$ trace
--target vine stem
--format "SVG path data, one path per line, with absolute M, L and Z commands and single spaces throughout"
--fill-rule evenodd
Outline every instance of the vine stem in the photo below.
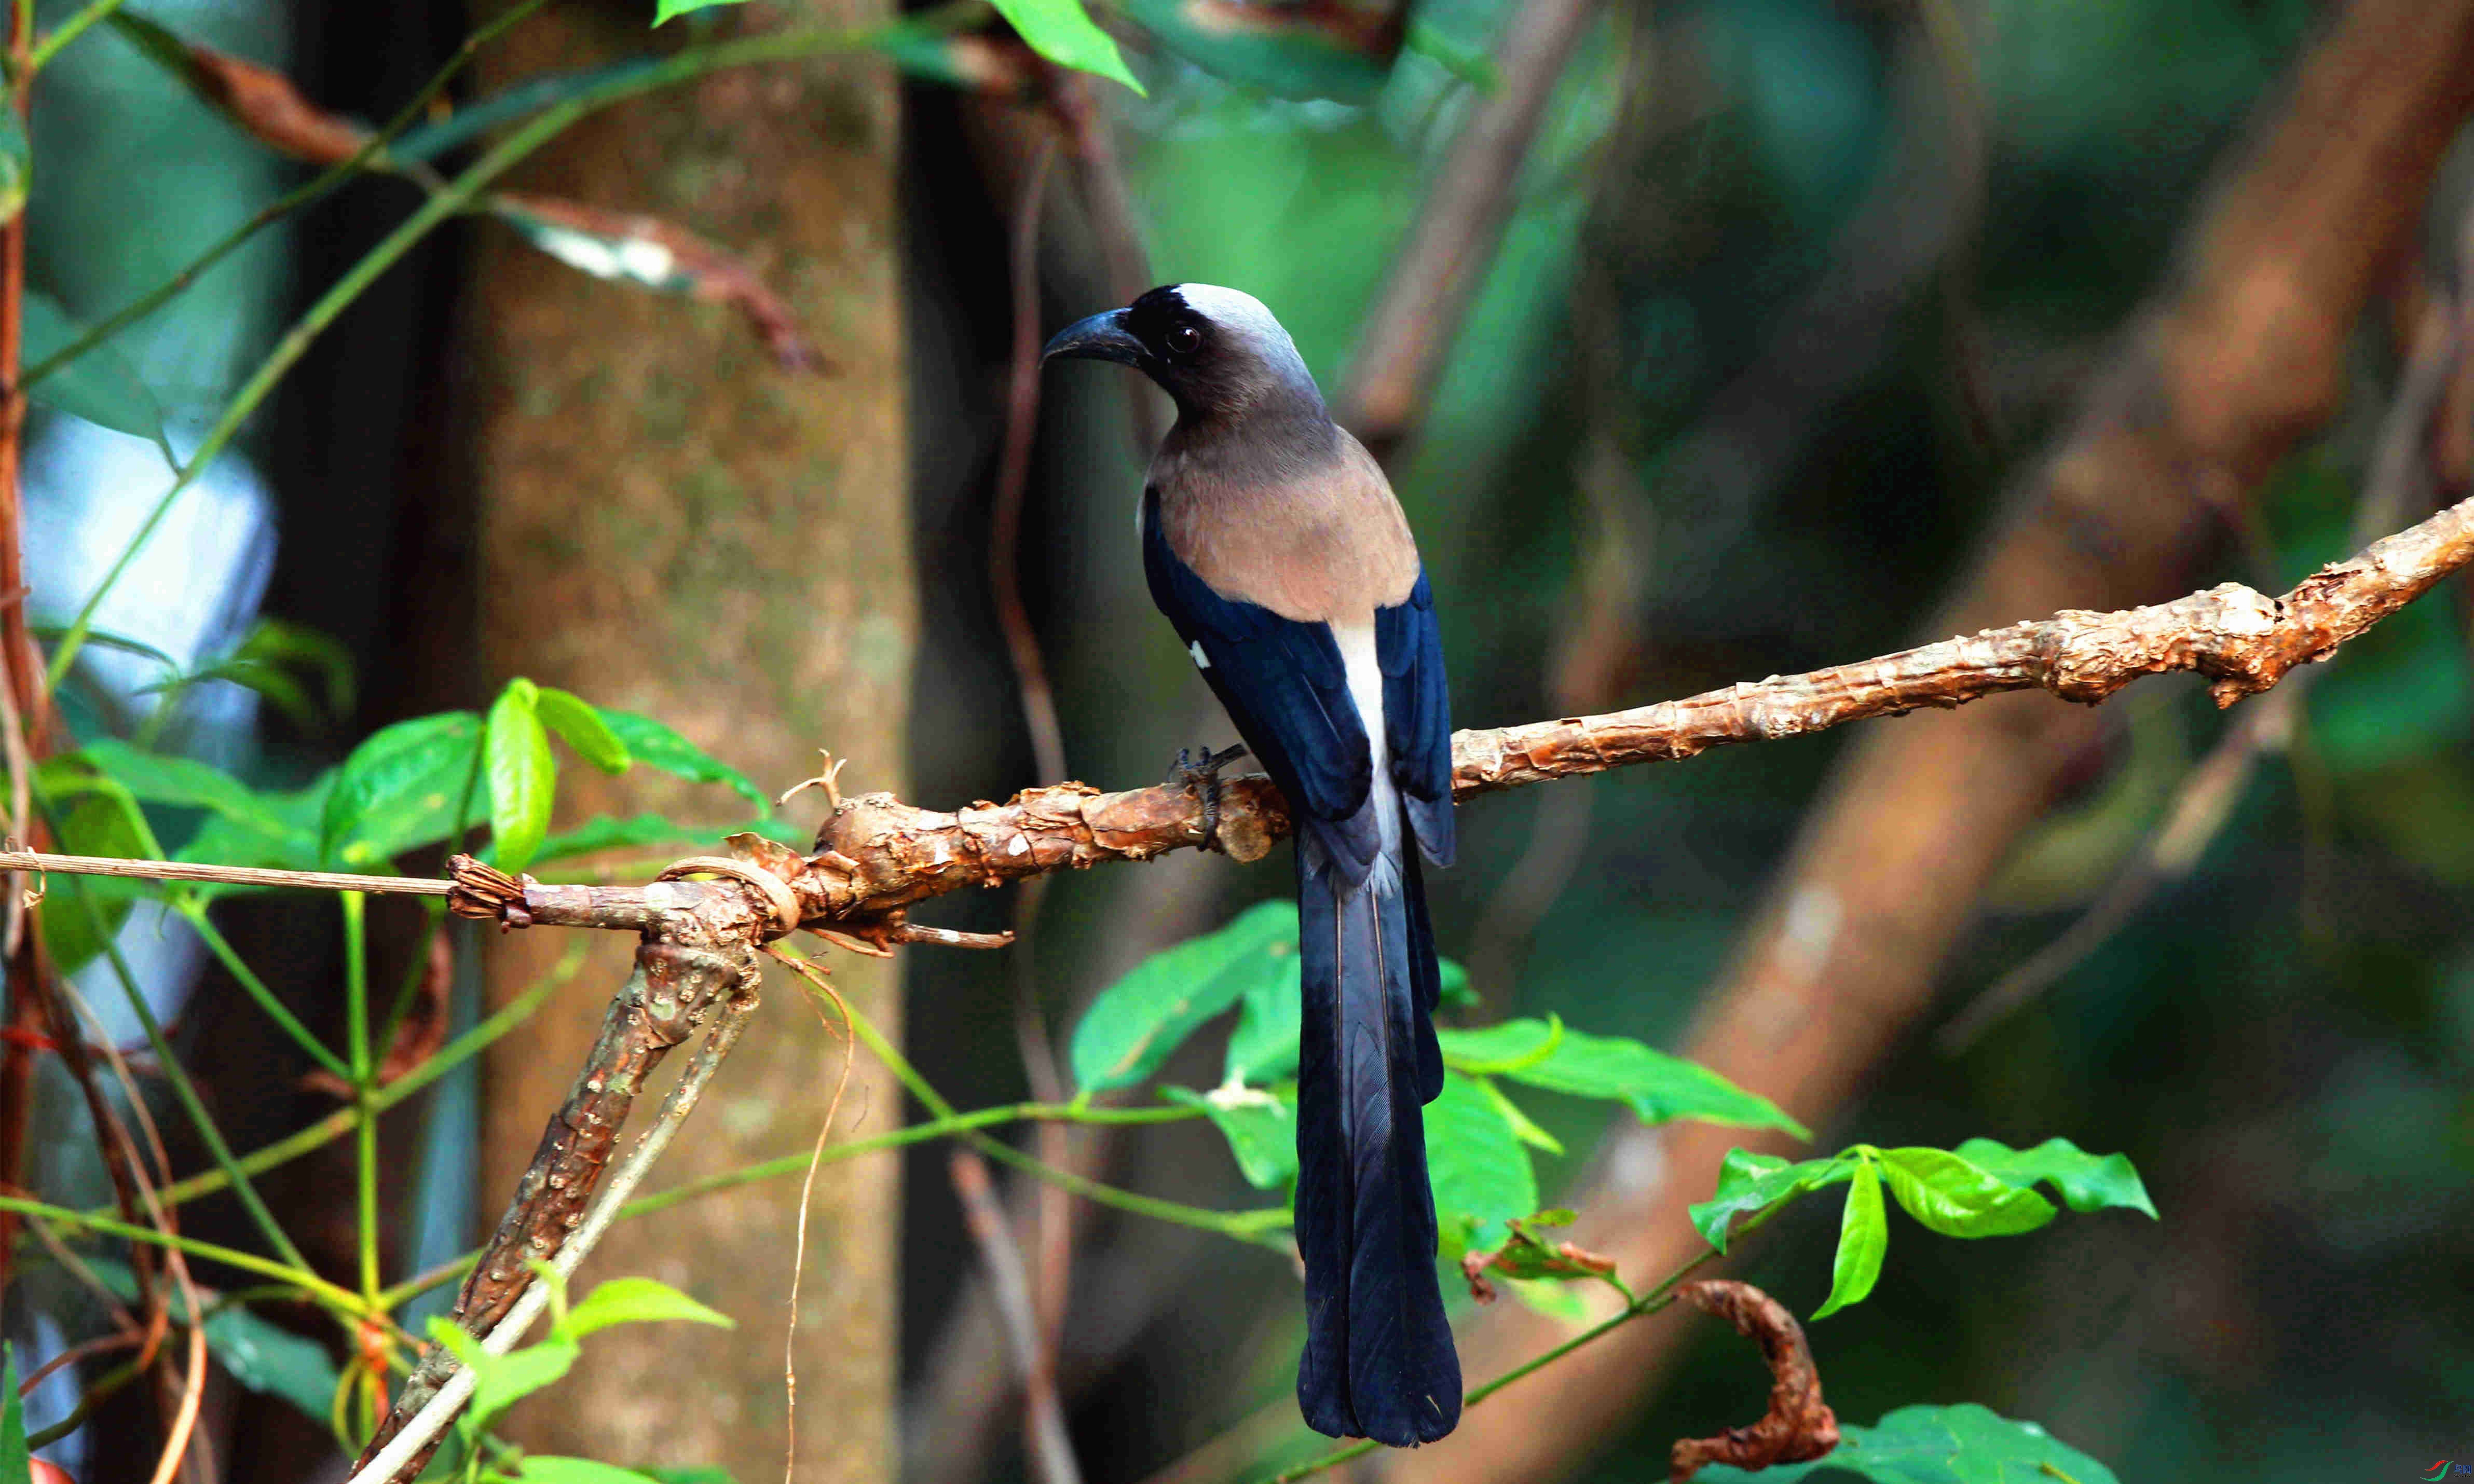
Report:
M 1289 1227 L 1293 1216 L 1285 1207 L 1238 1212 L 1217 1211 L 1125 1191 L 1048 1164 L 971 1127 L 864 1016 L 853 1007 L 850 1023 L 856 1034 L 934 1115 L 954 1125 L 953 1131 L 982 1154 L 1097 1203 L 1166 1222 L 1214 1231 L 1261 1245 L 1269 1233 Z M 1089 1110 L 1069 1104 L 1064 1110 L 1078 1116 Z

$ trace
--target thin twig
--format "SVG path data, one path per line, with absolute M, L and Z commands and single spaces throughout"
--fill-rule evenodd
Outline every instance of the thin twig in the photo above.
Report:
M 448 896 L 452 889 L 452 882 L 432 878 L 301 871 L 179 862 L 62 855 L 26 850 L 0 851 L 0 870 L 103 876 L 119 878 L 424 896 Z
M 785 1484 L 791 1484 L 795 1474 L 797 1391 L 796 1386 L 795 1343 L 799 1319 L 798 1300 L 804 1270 L 805 1246 L 814 1181 L 845 1091 L 855 1058 L 856 1037 L 850 1028 L 848 1008 L 837 989 L 811 964 L 777 954 L 773 957 L 806 977 L 818 992 L 809 998 L 826 1031 L 841 1039 L 844 1053 L 835 1087 L 811 1153 L 799 1198 L 792 1275 L 788 1298 L 785 1348 L 786 1431 Z M 841 1012 L 844 1022 L 837 1030 L 824 1014 L 823 999 L 829 999 Z
M 1474 104 L 1437 174 L 1380 300 L 1365 320 L 1354 357 L 1337 401 L 1341 420 L 1387 463 L 1421 423 L 1432 390 L 1508 218 L 1524 161 L 1556 85 L 1597 11 L 1596 0 L 1529 0 L 1513 16 L 1496 53 L 1497 85 Z
M 1039 250 L 1047 187 L 1057 152 L 1056 132 L 1041 127 L 1008 235 L 1012 317 L 1007 417 L 990 519 L 989 576 L 997 616 L 1017 685 L 1018 699 L 1038 777 L 1063 777 L 1066 770 L 1061 726 L 1052 683 L 1021 590 L 1021 525 L 1040 398 Z M 1023 881 L 1012 907 L 1014 951 L 1007 961 L 1017 1049 L 1030 1090 L 1039 1101 L 1062 1102 L 1068 1093 L 1038 993 L 1036 930 L 1046 894 L 1045 876 Z M 1038 1260 L 1032 1298 L 1042 1347 L 1053 1354 L 1069 1295 L 1073 1212 L 1068 1199 L 1053 1185 L 1042 1185 L 1036 1196 Z M 1038 1129 L 1041 1158 L 1063 1168 L 1073 1159 L 1069 1130 L 1052 1123 Z
M 984 1161 L 969 1149 L 955 1149 L 949 1156 L 949 1175 L 990 1281 L 990 1292 L 1001 1318 L 1024 1398 L 1024 1427 L 1032 1476 L 1042 1484 L 1079 1484 L 1080 1474 L 1061 1411 L 1051 1364 L 1023 1259 L 1003 1208 L 995 1197 Z

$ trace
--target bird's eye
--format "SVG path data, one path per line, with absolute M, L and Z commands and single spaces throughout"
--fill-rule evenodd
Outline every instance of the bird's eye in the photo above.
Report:
M 1171 352 L 1180 354 L 1189 354 L 1199 349 L 1202 338 L 1201 331 L 1192 325 L 1178 325 L 1169 329 L 1165 337 L 1165 344 Z

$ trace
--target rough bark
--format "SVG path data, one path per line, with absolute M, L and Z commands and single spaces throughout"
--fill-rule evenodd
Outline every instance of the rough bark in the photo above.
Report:
M 783 370 L 731 310 L 587 279 L 495 231 L 479 231 L 464 393 L 477 518 L 481 653 L 490 680 L 518 672 L 662 718 L 762 782 L 779 787 L 813 772 L 814 747 L 830 744 L 871 788 L 898 782 L 914 618 L 894 226 L 895 84 L 882 62 L 859 59 L 734 72 L 599 115 L 547 151 L 520 182 L 524 188 L 670 222 L 737 252 L 776 290 L 823 355 L 823 372 Z M 720 1465 L 740 1480 L 774 1476 L 783 1466 L 782 1335 L 797 1211 L 780 1189 L 750 1189 L 615 1232 L 585 1277 L 643 1273 L 676 1283 L 737 1319 L 736 1333 L 674 1325 L 597 1334 L 572 1379 L 512 1424 L 525 1448 L 643 1465 Z M 803 1484 L 888 1478 L 895 1368 L 896 1165 L 872 1159 L 836 1167 L 819 1179 L 802 1302 Z M 705 1116 L 668 1160 L 667 1179 L 688 1179 L 809 1147 L 832 1089 L 834 1048 L 793 1005 L 723 1068 Z M 482 1183 L 489 1210 L 514 1188 L 633 944 L 613 936 L 522 1034 L 500 1043 L 488 1059 Z M 485 64 L 492 84 L 640 52 L 644 15 L 634 9 L 557 7 L 522 29 Z M 641 771 L 578 788 L 578 811 L 663 809 L 692 822 L 744 815 L 739 800 Z M 494 1002 L 527 986 L 566 946 L 555 934 L 514 934 L 494 942 L 487 976 Z M 878 963 L 844 961 L 837 982 L 883 1027 L 899 1023 L 896 981 Z M 800 19 L 847 24 L 888 12 L 878 0 L 814 0 Z M 861 1072 L 846 1107 L 891 1109 L 900 1094 Z M 724 11 L 720 25 L 767 25 L 767 16 Z
M 2474 102 L 2474 0 L 2358 0 L 2334 16 L 2201 211 L 2179 272 L 2131 329 L 2109 373 L 2091 388 L 2049 457 L 2014 491 L 2007 521 L 1928 630 L 1965 633 L 2069 605 L 2124 607 L 2166 599 L 2191 586 L 2221 516 L 2336 406 L 2345 340 L 2366 298 L 2407 244 L 2438 160 Z M 1868 731 L 1839 766 L 1681 1052 L 1769 1096 L 1813 1127 L 1828 1127 L 1874 1065 L 1928 1005 L 1939 967 L 1968 923 L 1983 885 L 2048 801 L 2068 762 L 2097 738 L 2099 718 L 2037 698 L 2001 696 L 1953 714 Z M 1678 1327 L 1641 1325 L 1524 1381 L 1519 1406 L 1472 1414 L 1449 1444 L 1390 1460 L 1394 1477 L 1533 1484 L 1564 1473 L 1621 1428 L 1676 1347 Z M 1621 1130 L 1601 1149 L 1594 1178 L 1571 1201 L 1585 1215 L 1576 1237 L 1638 1274 L 1671 1271 L 1698 1246 L 1683 1207 L 1710 1189 L 1719 1159 L 1741 1133 L 1692 1125 L 1672 1131 Z M 1551 1343 L 1551 1323 L 1504 1309 L 1490 1313 L 1463 1343 L 1468 1374 L 1486 1375 Z

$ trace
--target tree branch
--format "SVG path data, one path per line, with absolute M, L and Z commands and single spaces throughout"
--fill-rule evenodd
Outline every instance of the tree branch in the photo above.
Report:
M 1632 766 L 1686 759 L 1715 747 L 1795 737 L 1922 708 L 1949 709 L 2002 693 L 2040 689 L 2065 700 L 2096 704 L 2143 675 L 2190 670 L 2206 676 L 2220 707 L 2271 689 L 2296 667 L 2320 661 L 2474 560 L 2474 499 L 2465 500 L 2314 573 L 2277 599 L 2230 582 L 2166 603 L 2111 612 L 2073 610 L 1842 666 L 1754 682 L 1618 712 L 1454 734 L 1455 799 Z M 739 859 L 691 858 L 671 870 L 722 876 L 724 881 L 663 880 L 642 888 L 543 884 L 456 856 L 450 882 L 0 851 L 0 868 L 449 896 L 453 912 L 511 927 L 556 926 L 650 932 L 681 912 L 722 909 L 755 913 L 767 938 L 804 928 L 827 930 L 864 951 L 904 942 L 997 947 L 1003 940 L 910 924 L 908 908 L 946 893 L 1113 861 L 1140 861 L 1202 843 L 1202 811 L 1191 789 L 1160 786 L 1111 793 L 1068 781 L 950 813 L 923 809 L 881 792 L 841 798 L 808 858 L 753 833 L 730 837 Z M 1236 860 L 1258 861 L 1292 829 L 1284 802 L 1268 777 L 1248 775 L 1221 782 L 1219 842 Z
M 1455 797 L 1692 756 L 1713 747 L 1791 737 L 1925 707 L 1950 708 L 2002 692 L 2042 689 L 2068 700 L 2096 703 L 2142 675 L 2188 669 L 2210 677 L 2219 705 L 2269 689 L 2296 666 L 2322 659 L 2474 559 L 2474 500 L 2464 501 L 2313 574 L 2279 599 L 2229 583 L 2169 603 L 2107 613 L 2073 611 L 1831 669 L 1756 682 L 1613 714 L 1457 733 L 1454 740 Z M 925 810 L 880 792 L 843 798 L 808 859 L 749 835 L 732 842 L 790 888 L 802 923 L 863 938 L 907 934 L 910 906 L 960 889 L 1113 861 L 1139 861 L 1201 842 L 1201 809 L 1189 790 L 1159 787 L 1111 793 L 1066 782 L 951 813 Z M 458 910 L 518 923 L 638 930 L 709 887 L 677 881 L 642 888 L 508 884 L 494 913 L 479 893 L 458 896 Z M 1258 860 L 1291 828 L 1285 807 L 1270 779 L 1249 776 L 1223 782 L 1219 839 L 1236 859 Z

